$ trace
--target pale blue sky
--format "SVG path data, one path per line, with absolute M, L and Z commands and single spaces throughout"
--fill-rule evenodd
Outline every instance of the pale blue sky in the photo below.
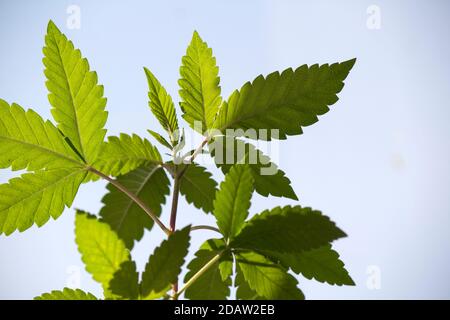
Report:
M 173 96 L 177 97 L 178 67 L 193 30 L 197 30 L 213 49 L 220 67 L 223 96 L 260 74 L 308 63 L 326 63 L 358 58 L 337 104 L 313 126 L 306 128 L 304 135 L 292 137 L 280 144 L 279 164 L 291 179 L 302 205 L 320 209 L 338 223 L 350 236 L 334 244 L 356 283 L 356 287 L 335 287 L 300 278 L 301 287 L 308 298 L 450 298 L 450 163 L 449 140 L 450 62 L 449 1 L 375 1 L 75 1 L 2 1 L 0 5 L 0 98 L 37 111 L 45 117 L 50 117 L 42 63 L 42 49 L 47 22 L 51 18 L 86 56 L 105 88 L 110 116 L 107 125 L 110 134 L 125 132 L 145 135 L 147 128 L 160 129 L 147 108 L 147 86 L 142 66 L 150 67 Z M 81 288 L 100 295 L 100 288 L 85 271 L 74 242 L 74 211 L 69 209 L 56 221 L 51 221 L 40 229 L 34 227 L 23 233 L 16 233 L 9 237 L 0 236 L 0 298 L 30 298 L 42 292 L 63 288 L 71 280 L 70 271 L 80 269 Z M 97 214 L 105 190 L 103 182 L 83 186 L 73 205 Z M 164 236 L 154 228 L 132 252 L 141 270 L 150 252 Z M 178 225 L 212 223 L 212 219 L 181 200 Z M 251 212 L 296 202 L 284 199 L 255 196 Z M 70 30 L 66 27 L 67 7 L 72 4 L 81 7 L 81 30 Z M 367 8 L 373 3 L 381 9 L 381 30 L 372 30 L 367 27 Z M 377 266 L 381 272 L 381 288 L 373 291 L 366 285 L 369 266 Z M 197 247 L 211 233 L 201 235 L 196 233 L 191 248 Z M 0 182 L 4 183 L 12 174 L 3 170 L 0 174 Z M 166 207 L 162 219 L 169 219 Z M 216 170 L 212 170 L 218 179 L 223 178 Z

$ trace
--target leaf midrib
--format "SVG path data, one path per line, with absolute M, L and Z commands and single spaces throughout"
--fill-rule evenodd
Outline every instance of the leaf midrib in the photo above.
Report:
M 0 136 L 0 139 L 8 140 L 17 143 L 21 144 L 38 149 L 42 150 L 46 152 L 54 155 L 61 158 L 83 166 L 84 166 L 84 163 L 82 163 L 73 158 L 70 158 L 69 156 L 62 154 L 50 149 L 46 148 L 42 146 L 31 143 L 17 139 L 5 136 Z
M 81 169 L 70 172 L 70 174 L 65 175 L 61 177 L 61 178 L 50 184 L 46 185 L 46 187 L 45 187 L 34 192 L 33 192 L 26 197 L 24 198 L 20 198 L 20 200 L 11 205 L 8 206 L 4 208 L 0 212 L 1 213 L 2 213 L 18 205 L 18 204 L 23 202 L 33 197 L 38 193 L 42 193 L 49 188 L 54 186 L 61 182 L 61 181 L 69 178 L 74 175 L 75 175 L 87 170 L 83 169 Z
M 71 102 L 75 116 L 74 120 L 75 122 L 77 134 L 78 135 L 79 145 L 81 149 L 80 152 L 83 156 L 84 157 L 86 157 L 84 150 L 80 132 L 80 127 L 79 127 L 77 110 L 74 102 L 74 98 L 71 85 L 68 76 L 65 65 L 61 57 L 62 53 L 59 46 L 59 43 L 55 36 L 54 31 L 51 34 L 53 38 L 57 51 L 57 56 L 60 63 L 64 72 L 65 77 L 64 79 L 69 89 L 70 96 Z M 77 61 L 75 66 L 73 72 L 78 65 L 79 61 Z M 66 39 L 66 47 L 68 42 L 70 42 L 70 40 Z M 63 37 L 63 34 L 59 36 Z M 81 61 L 82 57 L 80 57 Z
M 157 166 L 156 165 L 146 177 L 144 181 L 139 187 L 136 193 L 136 196 L 140 196 L 140 194 L 145 186 L 159 167 Z M 130 198 L 129 201 L 129 202 L 119 222 L 118 227 L 117 225 L 118 230 L 121 230 L 123 222 L 124 222 L 125 218 L 129 213 L 130 208 L 131 208 L 134 203 Z

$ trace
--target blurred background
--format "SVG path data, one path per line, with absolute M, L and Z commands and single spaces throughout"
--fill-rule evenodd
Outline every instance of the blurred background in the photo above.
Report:
M 353 287 L 335 287 L 299 277 L 300 286 L 308 299 L 383 299 L 450 298 L 450 125 L 450 71 L 450 45 L 450 2 L 446 1 L 366 1 L 139 1 L 50 1 L 0 0 L 0 98 L 37 111 L 46 118 L 50 118 L 42 61 L 42 49 L 48 20 L 52 19 L 83 53 L 98 74 L 108 100 L 109 119 L 107 125 L 109 136 L 124 132 L 148 136 L 146 129 L 161 130 L 147 107 L 147 85 L 142 66 L 150 68 L 177 101 L 179 66 L 194 29 L 212 47 L 220 68 L 222 92 L 224 97 L 258 75 L 304 64 L 331 63 L 357 57 L 357 63 L 347 79 L 338 103 L 314 125 L 306 128 L 303 135 L 291 137 L 279 144 L 277 162 L 291 180 L 301 205 L 319 209 L 332 218 L 350 237 L 335 242 L 335 247 L 357 285 Z M 74 209 L 67 209 L 59 219 L 8 237 L 0 236 L 0 299 L 29 299 L 41 293 L 66 286 L 77 287 L 101 296 L 101 289 L 84 269 L 74 241 Z M 98 214 L 106 184 L 98 182 L 82 186 L 73 206 Z M 163 234 L 156 228 L 132 249 L 141 271 L 150 253 L 162 240 Z M 214 219 L 181 200 L 178 225 L 213 223 Z M 266 198 L 255 195 L 252 200 L 252 213 L 276 206 L 296 203 L 282 198 Z M 193 234 L 192 251 L 215 233 Z M 4 183 L 15 174 L 3 169 L 0 173 L 0 183 Z M 218 180 L 224 178 L 214 167 L 208 166 Z M 167 221 L 169 214 L 165 206 L 162 219 Z

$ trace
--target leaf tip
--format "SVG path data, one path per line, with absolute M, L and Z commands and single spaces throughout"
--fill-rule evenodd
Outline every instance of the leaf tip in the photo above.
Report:
M 60 32 L 58 28 L 54 22 L 52 21 L 54 20 L 49 20 L 47 27 L 47 31 L 48 33 L 56 31 L 56 32 Z

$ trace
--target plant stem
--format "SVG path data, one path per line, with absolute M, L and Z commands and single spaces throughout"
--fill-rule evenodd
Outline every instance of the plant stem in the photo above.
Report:
M 221 233 L 219 229 L 215 227 L 206 225 L 200 225 L 196 226 L 192 226 L 191 228 L 191 231 L 200 230 L 209 230 L 214 231 L 220 233 Z
M 187 161 L 186 164 L 182 170 L 179 175 L 180 177 L 184 174 L 188 167 L 193 161 L 200 152 L 202 152 L 203 148 L 207 143 L 209 141 L 209 137 L 206 137 L 202 142 L 200 145 L 193 153 Z
M 119 190 L 125 194 L 140 207 L 147 213 L 150 217 L 168 236 L 171 232 L 161 221 L 145 203 L 140 200 L 137 196 L 121 184 L 116 180 L 91 167 L 87 170 L 97 175 L 106 180 L 114 186 Z
M 177 211 L 178 205 L 178 201 L 180 189 L 180 178 L 179 174 L 175 171 L 174 180 L 174 186 L 171 211 L 169 224 L 171 233 L 175 232 L 176 225 Z M 177 280 L 172 284 L 173 296 L 177 296 L 178 286 L 178 280 Z
M 216 255 L 207 263 L 195 274 L 188 280 L 185 284 L 178 292 L 174 294 L 173 299 L 175 300 L 187 289 L 200 277 L 210 268 L 220 259 L 224 251 L 222 251 Z
M 185 165 L 183 169 L 179 172 L 175 169 L 173 173 L 174 179 L 174 188 L 173 192 L 172 205 L 169 224 L 171 233 L 175 231 L 176 225 L 177 211 L 178 205 L 178 201 L 180 189 L 180 181 L 183 175 L 186 171 L 189 165 Z M 206 137 L 199 147 L 196 149 L 189 159 L 188 163 L 192 163 L 196 156 L 201 152 L 208 141 L 208 137 Z M 176 300 L 180 294 L 178 291 L 178 279 L 172 284 L 173 296 L 174 300 Z M 173 157 L 175 158 L 175 153 Z
M 180 179 L 178 175 L 175 175 L 174 180 L 174 187 L 173 194 L 171 211 L 170 220 L 170 230 L 171 232 L 175 231 L 176 225 L 177 210 L 178 206 L 178 201 L 180 189 Z

